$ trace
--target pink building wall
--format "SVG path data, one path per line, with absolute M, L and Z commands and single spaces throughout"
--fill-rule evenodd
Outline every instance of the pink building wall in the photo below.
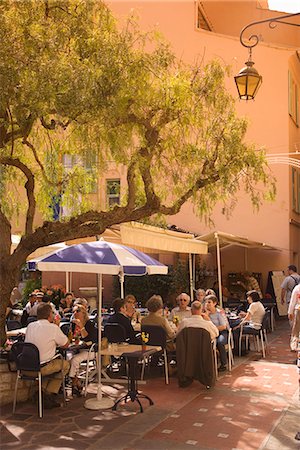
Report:
M 243 66 L 248 57 L 248 51 L 239 43 L 239 30 L 251 21 L 268 17 L 272 14 L 255 6 L 266 2 L 244 1 L 201 2 L 207 14 L 211 14 L 210 21 L 218 33 L 196 29 L 196 10 L 197 2 L 190 0 L 177 1 L 173 0 L 158 1 L 154 0 L 133 2 L 118 0 L 113 0 L 108 3 L 116 17 L 124 21 L 133 8 L 140 17 L 140 27 L 145 31 L 155 28 L 161 31 L 178 56 L 187 62 L 201 61 L 205 63 L 216 57 L 232 67 L 232 75 L 227 81 L 227 89 L 237 98 L 237 93 L 233 77 Z M 292 262 L 300 266 L 299 254 L 300 250 L 300 227 L 290 225 L 291 218 L 300 224 L 299 214 L 291 212 L 291 187 L 290 178 L 291 168 L 286 165 L 274 165 L 270 167 L 277 180 L 277 195 L 275 203 L 264 202 L 259 211 L 254 213 L 249 200 L 241 190 L 238 199 L 238 203 L 229 220 L 222 213 L 223 205 L 218 204 L 211 215 L 216 227 L 210 229 L 201 218 L 196 217 L 190 204 L 185 204 L 178 215 L 168 218 L 167 222 L 192 232 L 202 234 L 215 230 L 227 232 L 270 244 L 278 250 L 265 251 L 255 250 L 245 250 L 239 247 L 232 247 L 222 250 L 222 269 L 225 275 L 229 272 L 238 272 L 246 268 L 256 272 L 262 272 L 264 288 L 268 270 L 283 270 Z M 295 31 L 286 27 L 275 39 L 274 30 L 265 33 L 266 29 L 260 30 L 264 37 L 264 42 L 260 42 L 252 52 L 256 68 L 263 77 L 263 83 L 254 102 L 245 102 L 237 100 L 236 107 L 238 114 L 247 117 L 249 121 L 247 140 L 265 148 L 268 153 L 282 153 L 295 150 L 295 145 L 300 145 L 300 129 L 295 127 L 288 114 L 288 68 L 292 70 L 300 88 L 300 61 L 295 55 Z M 80 286 L 96 286 L 96 276 L 86 275 L 73 275 L 73 289 L 78 296 Z M 43 273 L 43 284 L 64 283 L 64 274 L 51 274 Z M 121 178 L 126 185 L 126 171 L 112 166 L 105 175 L 106 178 Z M 98 206 L 105 203 L 104 176 L 100 181 L 98 193 L 93 197 Z M 105 277 L 104 282 L 104 301 L 109 301 L 112 281 L 112 277 Z M 216 267 L 215 254 L 212 250 L 212 255 L 205 258 L 211 267 Z M 161 262 L 171 263 L 169 255 L 160 255 Z M 274 43 L 276 39 L 281 42 Z
M 214 17 L 208 17 L 213 25 L 215 17 L 216 27 L 227 33 L 233 28 L 233 36 L 196 29 L 196 4 L 193 0 L 177 1 L 154 1 L 132 2 L 114 0 L 108 3 L 116 17 L 124 20 L 133 8 L 138 15 L 141 29 L 145 31 L 155 28 L 159 29 L 170 43 L 177 55 L 187 62 L 201 61 L 205 63 L 214 58 L 218 58 L 232 67 L 232 77 L 227 80 L 227 88 L 237 99 L 237 93 L 233 77 L 243 66 L 248 57 L 248 50 L 239 43 L 239 32 L 242 27 L 254 20 L 259 20 L 279 14 L 255 8 L 258 2 L 202 2 L 205 11 L 213 11 Z M 299 60 L 295 60 L 295 43 L 299 35 L 294 27 L 287 27 L 276 36 L 276 30 L 266 31 L 266 26 L 261 30 L 257 26 L 255 30 L 264 35 L 264 42 L 260 42 L 253 50 L 253 58 L 256 68 L 263 77 L 263 83 L 255 100 L 247 102 L 237 100 L 236 108 L 239 115 L 248 117 L 249 123 L 247 140 L 265 148 L 268 153 L 282 153 L 292 151 L 295 142 L 300 142 L 300 131 L 291 122 L 288 112 L 288 70 L 293 60 L 293 68 L 300 85 L 300 69 Z M 267 251 L 248 250 L 247 263 L 248 269 L 258 272 L 263 272 L 266 279 L 268 270 L 283 270 L 292 262 L 299 264 L 300 230 L 296 227 L 292 228 L 289 222 L 291 215 L 291 198 L 290 167 L 286 165 L 269 165 L 277 180 L 277 196 L 275 202 L 264 202 L 258 212 L 253 210 L 248 197 L 241 191 L 238 197 L 238 203 L 229 220 L 222 213 L 222 205 L 217 205 L 212 213 L 215 229 L 246 237 L 250 239 L 270 244 L 279 250 Z M 200 219 L 193 214 L 191 205 L 186 203 L 178 215 L 169 218 L 167 223 L 173 223 L 184 229 L 201 234 L 211 231 Z M 245 251 L 240 249 L 232 250 L 222 251 L 222 263 L 226 272 L 243 270 L 245 266 Z M 280 43 L 272 44 L 277 39 Z M 299 214 L 295 220 L 300 221 Z

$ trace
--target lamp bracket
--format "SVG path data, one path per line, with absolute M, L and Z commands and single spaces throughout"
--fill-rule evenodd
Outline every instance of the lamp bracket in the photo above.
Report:
M 300 11 L 299 13 L 288 14 L 270 18 L 258 21 L 252 22 L 244 27 L 240 33 L 240 41 L 243 46 L 250 49 L 250 50 L 258 44 L 259 40 L 259 36 L 255 34 L 250 35 L 248 39 L 245 40 L 244 34 L 246 30 L 253 26 L 265 23 L 268 23 L 270 28 L 273 29 L 277 26 L 278 23 L 286 25 L 294 26 L 299 27 L 300 23 L 299 24 L 285 20 L 300 15 Z

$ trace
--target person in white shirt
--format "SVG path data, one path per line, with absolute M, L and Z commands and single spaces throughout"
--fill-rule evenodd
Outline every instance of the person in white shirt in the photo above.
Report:
M 299 334 L 300 311 L 300 283 L 294 287 L 291 297 L 288 309 L 288 316 L 289 320 L 292 325 L 291 335 L 290 342 L 290 348 L 293 352 L 297 351 L 298 346 Z
M 295 286 L 292 292 L 290 301 L 288 309 L 288 316 L 289 320 L 293 321 L 295 312 L 295 309 L 300 302 L 300 284 L 299 284 Z
M 219 329 L 215 326 L 206 313 L 202 313 L 202 304 L 198 301 L 194 301 L 191 306 L 191 317 L 184 318 L 179 324 L 177 332 L 177 335 L 185 328 L 187 327 L 202 328 L 206 330 L 210 333 L 212 340 L 216 338 L 219 334 Z
M 191 315 L 191 308 L 188 306 L 190 302 L 190 297 L 189 295 L 185 293 L 181 293 L 176 299 L 178 306 L 172 309 L 172 310 L 168 317 L 168 320 L 172 322 L 178 321 L 179 324 L 184 318 L 192 316 Z
M 262 325 L 263 320 L 265 313 L 265 309 L 263 305 L 260 301 L 260 297 L 258 291 L 253 290 L 246 293 L 248 303 L 250 305 L 242 320 L 238 326 L 239 327 L 243 326 L 243 328 L 246 332 L 251 333 L 251 330 L 260 330 Z M 243 313 L 241 311 L 240 315 Z
M 31 295 L 30 302 L 27 303 L 26 307 L 25 307 L 30 317 L 34 317 L 37 316 L 37 309 L 39 304 L 43 301 L 44 293 L 39 291 L 35 292 L 34 291 Z M 30 306 L 28 303 L 31 303 L 31 308 Z M 28 306 L 28 311 L 27 308 L 27 304 Z
M 26 331 L 25 342 L 32 343 L 38 348 L 40 356 L 40 361 L 43 365 L 41 368 L 41 372 L 43 376 L 55 374 L 53 378 L 42 378 L 42 387 L 44 394 L 44 404 L 45 408 L 50 408 L 61 405 L 56 399 L 58 393 L 61 386 L 61 368 L 63 363 L 63 371 L 65 375 L 68 373 L 70 365 L 68 361 L 64 360 L 62 361 L 60 358 L 52 359 L 55 355 L 57 346 L 63 348 L 67 348 L 69 344 L 68 338 L 63 333 L 58 326 L 53 323 L 54 315 L 50 304 L 44 303 L 40 303 L 37 307 L 37 321 L 29 324 Z

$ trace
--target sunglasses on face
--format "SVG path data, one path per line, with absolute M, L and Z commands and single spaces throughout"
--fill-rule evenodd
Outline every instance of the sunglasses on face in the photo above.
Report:
M 180 298 L 179 301 L 182 302 L 186 302 L 187 300 L 188 299 Z

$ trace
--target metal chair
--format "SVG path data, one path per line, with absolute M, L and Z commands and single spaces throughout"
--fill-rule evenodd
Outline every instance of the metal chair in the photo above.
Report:
M 230 373 L 232 371 L 232 367 L 234 364 L 233 350 L 234 346 L 234 342 L 233 337 L 232 330 L 229 326 L 228 333 L 228 341 L 226 345 L 225 344 L 225 348 L 228 354 L 228 369 Z
M 272 316 L 272 314 L 270 310 L 266 310 L 262 323 L 262 329 L 266 348 L 268 345 L 267 331 L 271 330 Z
M 117 323 L 109 323 L 104 326 L 104 336 L 107 337 L 109 343 L 117 343 L 128 342 L 129 340 L 130 339 L 126 338 L 126 333 L 125 328 L 121 325 Z
M 31 323 L 37 321 L 37 316 L 30 316 L 29 318 L 28 316 L 27 322 L 27 326 Z
M 142 333 L 149 334 L 149 339 L 146 345 L 158 346 L 162 347 L 163 353 L 164 362 L 165 376 L 165 380 L 166 384 L 169 384 L 168 361 L 166 346 L 167 344 L 167 337 L 165 329 L 163 327 L 155 325 L 143 325 L 142 323 L 141 329 Z M 145 363 L 143 363 L 141 378 L 142 380 L 144 375 Z
M 254 339 L 254 343 L 256 343 L 257 351 L 260 351 L 260 345 L 261 343 L 262 351 L 262 355 L 264 359 L 266 356 L 266 348 L 264 340 L 264 337 L 266 337 L 266 326 L 266 322 L 268 318 L 265 313 L 265 315 L 263 319 L 261 328 L 259 330 L 252 328 L 247 330 L 246 331 L 242 325 L 241 327 L 239 339 L 239 356 L 241 356 L 242 344 L 242 339 L 245 338 L 246 340 L 246 348 L 248 347 L 249 337 L 251 337 Z
M 208 388 L 213 387 L 216 381 L 217 375 L 216 365 L 215 338 L 212 343 L 210 334 L 208 331 L 202 328 L 186 327 L 181 330 L 176 337 L 176 348 L 178 377 L 178 382 L 180 387 L 188 387 L 195 379 Z
M 8 320 L 6 324 L 7 330 L 8 331 L 16 330 L 17 329 L 21 329 L 22 327 L 21 323 L 19 321 L 15 320 Z
M 40 357 L 38 348 L 34 344 L 25 342 L 17 342 L 13 344 L 11 351 L 11 356 L 16 365 L 17 373 L 15 387 L 14 392 L 13 409 L 13 413 L 15 413 L 17 398 L 18 383 L 19 379 L 33 381 L 38 381 L 38 403 L 39 417 L 42 418 L 43 416 L 42 391 L 42 379 L 41 368 L 44 366 L 40 364 Z M 63 363 L 61 372 L 62 376 L 62 384 L 63 390 L 64 400 L 65 402 L 65 389 L 63 367 Z M 53 358 L 59 358 L 63 359 L 62 355 L 58 354 Z
M 71 323 L 69 322 L 64 322 L 60 324 L 60 328 L 63 333 L 64 333 L 67 337 L 70 330 Z
M 92 345 L 89 349 L 88 356 L 86 361 L 85 378 L 84 396 L 88 395 L 87 394 L 87 390 L 90 379 L 92 379 L 98 371 L 97 369 L 98 361 L 98 344 L 92 344 Z M 90 363 L 93 363 L 92 368 L 90 367 Z M 93 354 L 94 352 L 94 356 L 92 356 Z

